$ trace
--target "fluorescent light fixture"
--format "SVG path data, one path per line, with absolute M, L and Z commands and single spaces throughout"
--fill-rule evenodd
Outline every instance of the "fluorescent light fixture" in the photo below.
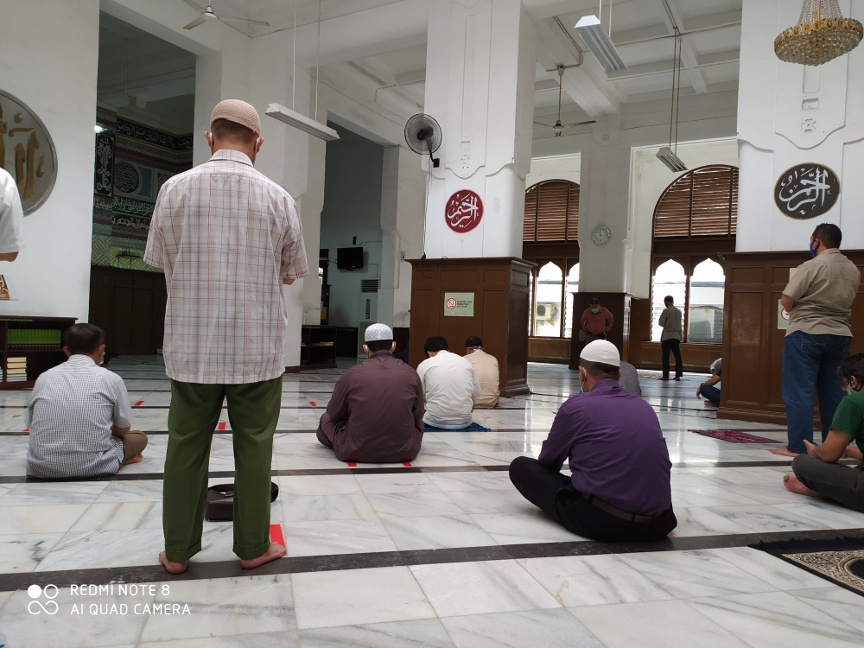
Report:
M 663 147 L 657 152 L 656 157 L 662 161 L 672 172 L 677 172 L 686 171 L 687 168 L 683 161 L 668 147 Z
M 604 69 L 607 74 L 614 72 L 622 72 L 628 69 L 621 58 L 614 44 L 597 16 L 590 15 L 582 18 L 574 27 Z
M 335 130 L 317 122 L 310 118 L 279 104 L 273 103 L 268 106 L 265 114 L 291 126 L 325 141 L 339 140 L 339 135 Z

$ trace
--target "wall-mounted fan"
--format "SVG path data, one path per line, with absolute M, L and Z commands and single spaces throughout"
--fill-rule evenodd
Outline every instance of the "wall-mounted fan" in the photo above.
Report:
M 442 133 L 440 125 L 434 118 L 426 114 L 420 113 L 411 117 L 406 124 L 404 130 L 405 139 L 409 147 L 416 153 L 429 156 L 435 168 L 439 167 L 440 158 L 434 158 L 433 154 L 440 146 L 442 142 Z
M 200 6 L 191 0 L 184 0 L 184 2 L 200 13 L 199 17 L 185 26 L 184 29 L 190 30 L 210 20 L 217 20 L 226 23 L 253 25 L 269 27 L 269 22 L 224 16 L 218 16 L 214 13 L 210 4 L 207 4 L 206 9 Z
M 565 67 L 560 65 L 557 69 L 559 80 L 558 113 L 555 124 L 547 124 L 534 121 L 534 124 L 547 127 L 552 128 L 556 137 L 560 137 L 564 129 L 596 123 L 595 120 L 590 120 L 582 122 L 566 124 L 561 124 L 561 107 L 563 78 Z

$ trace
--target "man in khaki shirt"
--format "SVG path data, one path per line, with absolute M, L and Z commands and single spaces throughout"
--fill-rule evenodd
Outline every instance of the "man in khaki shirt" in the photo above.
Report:
M 482 340 L 475 335 L 466 340 L 466 357 L 472 365 L 481 385 L 481 394 L 474 398 L 475 409 L 490 409 L 495 407 L 499 400 L 499 366 L 496 358 L 484 352 L 482 348 Z
M 810 237 L 810 251 L 813 258 L 798 267 L 783 291 L 780 303 L 790 314 L 790 324 L 785 338 L 783 359 L 782 392 L 786 407 L 788 443 L 786 447 L 770 450 L 775 454 L 795 456 L 806 452 L 805 441 L 813 442 L 814 391 L 818 395 L 823 441 L 828 433 L 837 407 L 843 397 L 842 380 L 837 372 L 840 362 L 848 356 L 852 335 L 848 322 L 860 281 L 858 267 L 838 251 L 843 233 L 835 224 L 820 224 Z

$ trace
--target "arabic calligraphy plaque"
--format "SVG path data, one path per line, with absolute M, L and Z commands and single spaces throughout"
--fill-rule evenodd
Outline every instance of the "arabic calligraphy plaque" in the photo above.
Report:
M 782 174 L 776 183 L 774 193 L 775 203 L 782 213 L 791 218 L 804 220 L 822 216 L 833 208 L 839 196 L 840 190 L 840 183 L 835 173 L 827 167 L 813 163 L 804 163 L 791 168 Z
M 466 189 L 455 192 L 449 199 L 445 209 L 445 219 L 450 229 L 457 233 L 467 233 L 474 229 L 481 221 L 484 212 L 482 200 L 476 192 Z
M 43 123 L 28 107 L 12 96 L 0 91 L 0 166 L 10 173 L 16 181 L 25 216 L 43 204 L 52 190 L 56 176 L 57 162 L 54 145 Z

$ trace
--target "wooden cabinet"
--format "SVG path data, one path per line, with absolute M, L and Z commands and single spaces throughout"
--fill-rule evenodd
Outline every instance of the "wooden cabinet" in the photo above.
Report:
M 325 326 L 303 325 L 301 336 L 301 360 L 299 370 L 314 369 L 336 368 L 336 348 L 337 326 Z
M 2 378 L 0 389 L 28 389 L 33 387 L 38 376 L 46 370 L 65 362 L 66 356 L 63 350 L 62 337 L 65 331 L 76 322 L 76 318 L 69 318 L 14 316 L 2 316 L 0 320 L 0 338 L 2 345 L 0 352 L 2 363 Z M 10 365 L 17 358 L 26 358 L 26 380 L 10 380 Z

